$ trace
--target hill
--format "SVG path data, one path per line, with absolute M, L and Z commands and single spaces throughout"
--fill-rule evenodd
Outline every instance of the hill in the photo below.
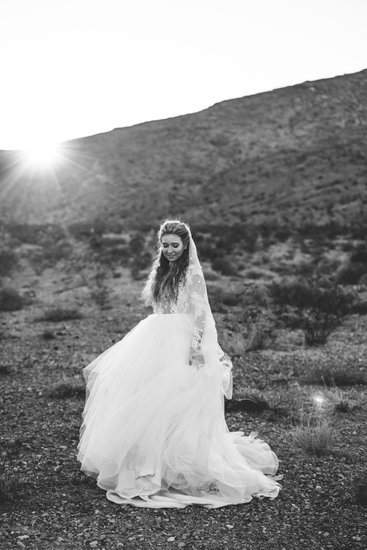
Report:
M 344 226 L 361 222 L 367 217 L 367 191 L 366 178 L 367 156 L 367 71 L 311 82 L 219 103 L 198 113 L 145 123 L 63 143 L 63 160 L 53 171 L 33 172 L 26 166 L 20 152 L 0 151 L 0 214 L 2 222 L 68 224 L 98 220 L 121 224 L 126 228 L 151 227 L 165 217 L 177 215 L 193 224 L 231 225 L 240 223 L 302 226 L 334 223 Z

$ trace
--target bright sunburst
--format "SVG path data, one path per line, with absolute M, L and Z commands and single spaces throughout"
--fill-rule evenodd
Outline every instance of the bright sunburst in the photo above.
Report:
M 53 168 L 57 164 L 60 159 L 60 146 L 58 143 L 54 143 L 38 141 L 39 142 L 34 143 L 28 147 L 26 147 L 23 151 L 25 159 L 30 166 L 35 169 L 40 169 Z

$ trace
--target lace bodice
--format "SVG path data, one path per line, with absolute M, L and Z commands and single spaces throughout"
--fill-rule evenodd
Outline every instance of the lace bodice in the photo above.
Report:
M 192 318 L 197 335 L 203 334 L 206 322 L 206 288 L 204 278 L 202 272 L 198 270 L 188 270 L 185 281 L 179 285 L 177 301 L 163 298 L 157 303 L 153 303 L 153 312 L 157 314 L 188 314 Z

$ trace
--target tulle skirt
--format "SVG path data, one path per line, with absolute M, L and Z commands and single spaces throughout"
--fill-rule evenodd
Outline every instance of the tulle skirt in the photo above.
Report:
M 142 321 L 121 340 L 104 352 L 84 369 L 87 391 L 78 455 L 82 470 L 96 477 L 98 486 L 107 491 L 107 498 L 115 503 L 154 508 L 165 507 L 184 507 L 191 504 L 197 504 L 212 508 L 248 502 L 253 496 L 276 498 L 280 487 L 274 476 L 278 467 L 278 459 L 267 444 L 251 433 L 247 437 L 241 432 L 229 432 L 224 416 L 224 402 L 221 378 L 223 374 L 219 364 L 207 365 L 199 369 L 188 364 L 193 327 L 189 316 L 181 314 L 156 315 L 152 314 Z

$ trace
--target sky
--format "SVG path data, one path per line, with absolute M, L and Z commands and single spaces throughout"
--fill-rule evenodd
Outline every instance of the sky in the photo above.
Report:
M 1 53 L 0 108 L 0 149 L 28 149 L 37 143 L 41 146 L 152 120 L 161 119 L 202 110 L 218 102 L 308 81 L 359 71 L 367 68 L 367 0 L 0 0 L 0 49 Z

